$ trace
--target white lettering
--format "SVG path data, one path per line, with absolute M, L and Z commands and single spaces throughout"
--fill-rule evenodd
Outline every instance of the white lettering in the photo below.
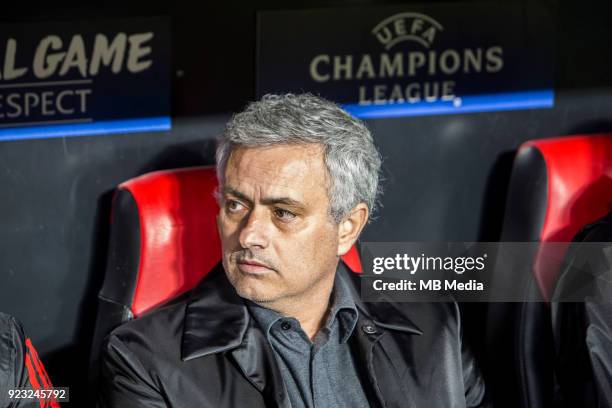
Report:
M 473 70 L 478 73 L 482 71 L 482 49 L 479 48 L 475 50 L 466 49 L 464 55 L 463 72 L 467 74 Z
M 366 54 L 362 58 L 356 74 L 356 79 L 361 79 L 365 73 L 368 76 L 366 77 L 371 79 L 376 77 L 375 76 L 374 67 L 373 68 L 372 60 L 370 56 Z
M 393 35 L 389 29 L 386 26 L 376 33 L 376 36 L 380 42 L 384 45 L 385 45 L 390 41 L 392 40 L 393 36 Z
M 379 75 L 381 78 L 390 77 L 398 77 L 404 75 L 404 70 L 402 54 L 398 53 L 394 54 L 392 63 L 388 54 L 384 53 L 380 57 L 380 71 Z
M 56 104 L 56 109 L 62 114 L 73 114 L 75 109 L 71 108 L 65 108 L 62 102 L 64 97 L 68 95 L 72 95 L 75 93 L 71 90 L 66 90 L 61 92 L 60 92 L 57 97 Z
M 329 65 L 330 59 L 329 55 L 322 54 L 317 56 L 311 61 L 310 68 L 310 72 L 311 78 L 317 82 L 327 82 L 330 78 L 330 74 L 322 74 L 318 69 L 319 64 L 324 63 Z
M 55 114 L 55 112 L 53 109 L 49 109 L 53 104 L 53 100 L 50 98 L 53 96 L 53 92 L 48 91 L 46 92 L 42 92 L 41 95 L 42 104 L 41 108 L 41 112 L 43 116 L 49 116 Z
M 440 67 L 442 72 L 448 75 L 451 75 L 457 72 L 460 67 L 461 58 L 458 52 L 454 50 L 449 49 L 444 51 L 440 56 Z
M 455 81 L 444 81 L 442 84 L 442 97 L 441 99 L 445 101 L 450 101 L 454 100 L 455 97 L 454 92 Z
M 80 106 L 81 110 L 80 108 L 81 113 L 83 113 L 87 111 L 87 103 L 86 97 L 91 94 L 91 90 L 89 89 L 80 89 L 75 91 L 75 93 L 81 97 Z
M 416 69 L 422 67 L 425 63 L 425 55 L 421 52 L 412 52 L 408 54 L 408 76 L 412 76 L 416 75 Z
M 24 67 L 20 68 L 15 68 L 15 60 L 17 47 L 17 43 L 15 39 L 9 38 L 7 42 L 7 46 L 5 55 L 3 73 L 5 80 L 12 80 L 18 78 L 22 76 L 27 72 L 27 68 Z
M 369 99 L 368 99 L 366 93 L 367 95 L 366 87 L 364 86 L 360 86 L 359 89 L 359 104 L 364 105 L 369 105 L 373 102 Z
M 391 93 L 389 97 L 389 102 L 396 103 L 401 103 L 405 102 L 404 96 L 400 85 L 399 84 L 395 84 L 392 89 Z
M 334 66 L 333 79 L 336 80 L 344 79 L 349 80 L 347 79 L 352 79 L 352 64 L 353 58 L 351 55 L 344 56 L 344 61 L 341 56 L 334 56 Z M 344 72 L 344 77 L 342 76 Z
M 59 73 L 60 76 L 64 76 L 72 67 L 77 67 L 82 77 L 87 77 L 87 58 L 85 52 L 85 47 L 83 39 L 81 35 L 74 35 L 70 43 L 63 63 Z
M 411 30 L 411 34 L 415 34 L 423 29 L 423 20 L 416 18 L 415 18 L 412 23 Z
M 406 87 L 406 91 L 407 99 L 409 103 L 415 103 L 421 100 L 420 93 L 420 85 L 417 83 L 411 83 Z
M 129 44 L 130 44 L 127 67 L 130 72 L 135 73 L 140 72 L 150 67 L 152 63 L 151 59 L 141 61 L 140 59 L 150 54 L 153 49 L 149 46 L 144 46 L 142 45 L 153 38 L 153 32 L 148 32 L 146 33 L 136 34 L 129 36 Z
M 57 36 L 51 35 L 42 39 L 37 48 L 34 56 L 33 69 L 35 76 L 41 79 L 49 77 L 54 74 L 58 66 L 65 54 L 64 52 L 46 55 L 49 49 L 58 50 L 62 48 L 62 40 Z
M 386 102 L 385 95 L 386 90 L 387 86 L 385 85 L 375 85 L 374 88 L 374 103 L 377 104 L 383 104 Z
M 6 98 L 7 104 L 14 110 L 11 112 L 7 112 L 7 117 L 12 118 L 14 118 L 20 116 L 22 112 L 22 108 L 15 99 L 19 99 L 19 94 L 11 94 Z
M 429 44 L 432 44 L 435 38 L 435 33 L 436 35 L 437 31 L 436 27 L 432 26 L 431 26 L 421 34 L 421 38 L 422 37 L 427 40 Z
M 27 92 L 29 93 L 25 93 L 25 107 L 24 111 L 26 116 L 30 116 L 30 108 L 36 107 L 39 105 L 40 99 L 38 95 L 39 94 Z
M 120 72 L 124 57 L 127 41 L 127 37 L 125 33 L 118 33 L 110 44 L 104 34 L 97 34 L 95 38 L 94 47 L 94 51 L 92 55 L 89 70 L 89 75 L 95 75 L 99 72 L 100 64 L 107 66 L 112 63 L 111 71 L 114 73 Z
M 501 46 L 490 47 L 486 52 L 486 57 L 487 62 L 486 67 L 487 72 L 499 72 L 503 67 L 503 50 Z
M 402 19 L 398 19 L 394 21 L 394 25 L 395 33 L 399 36 L 406 35 L 407 31 L 406 33 L 405 21 Z

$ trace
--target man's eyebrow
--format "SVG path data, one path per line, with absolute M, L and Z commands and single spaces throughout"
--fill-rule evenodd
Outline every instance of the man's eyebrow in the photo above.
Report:
M 250 204 L 252 204 L 252 202 L 246 195 L 235 189 L 230 187 L 225 187 L 223 190 L 223 194 L 230 195 L 234 196 Z
M 282 204 L 297 207 L 302 207 L 305 205 L 301 202 L 296 200 L 289 197 L 267 197 L 261 200 L 262 205 L 267 205 Z M 252 205 L 252 201 L 246 195 L 235 189 L 227 186 L 224 190 L 224 194 L 232 195 Z
M 267 205 L 282 204 L 295 207 L 302 207 L 305 205 L 304 204 L 300 202 L 289 197 L 269 197 L 261 200 L 261 204 Z

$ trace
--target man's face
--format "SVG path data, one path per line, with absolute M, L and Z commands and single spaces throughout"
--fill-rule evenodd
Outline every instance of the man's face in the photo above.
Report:
M 329 198 L 327 192 L 328 178 L 321 145 L 312 144 L 234 149 L 228 161 L 225 173 L 225 183 L 222 187 L 220 211 L 217 220 L 223 253 L 223 265 L 228 277 L 240 296 L 259 303 L 298 301 L 316 291 L 334 275 L 338 260 L 338 225 L 331 219 L 329 211 Z

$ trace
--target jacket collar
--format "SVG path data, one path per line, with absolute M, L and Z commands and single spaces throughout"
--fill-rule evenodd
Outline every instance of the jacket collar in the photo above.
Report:
M 181 356 L 183 360 L 190 360 L 198 357 L 230 350 L 239 346 L 242 342 L 249 326 L 249 315 L 247 309 L 242 300 L 236 293 L 233 287 L 226 277 L 220 262 L 200 283 L 194 290 L 191 299 L 187 304 L 185 312 Z
M 233 287 L 226 277 L 220 262 L 194 290 L 191 299 L 186 306 L 181 356 L 184 361 L 237 348 L 246 341 L 249 328 L 257 328 L 252 323 L 248 310 L 242 299 L 237 295 Z M 361 321 L 369 321 L 379 328 L 405 332 L 418 335 L 423 333 L 404 312 L 396 307 L 390 302 L 378 302 L 367 305 L 361 301 L 359 293 L 360 276 L 348 271 L 344 263 L 340 261 L 337 272 L 339 277 L 347 283 L 356 306 L 362 316 Z M 362 330 L 360 326 L 355 330 Z

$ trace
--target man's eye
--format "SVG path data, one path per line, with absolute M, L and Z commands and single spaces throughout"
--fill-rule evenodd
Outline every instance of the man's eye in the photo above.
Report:
M 228 200 L 226 203 L 226 205 L 227 209 L 231 212 L 236 212 L 242 209 L 243 207 L 243 205 L 239 202 L 235 200 Z
M 291 212 L 290 211 L 278 208 L 279 209 L 275 209 L 274 214 L 275 212 L 276 217 L 283 221 L 288 221 L 293 219 L 296 215 Z

